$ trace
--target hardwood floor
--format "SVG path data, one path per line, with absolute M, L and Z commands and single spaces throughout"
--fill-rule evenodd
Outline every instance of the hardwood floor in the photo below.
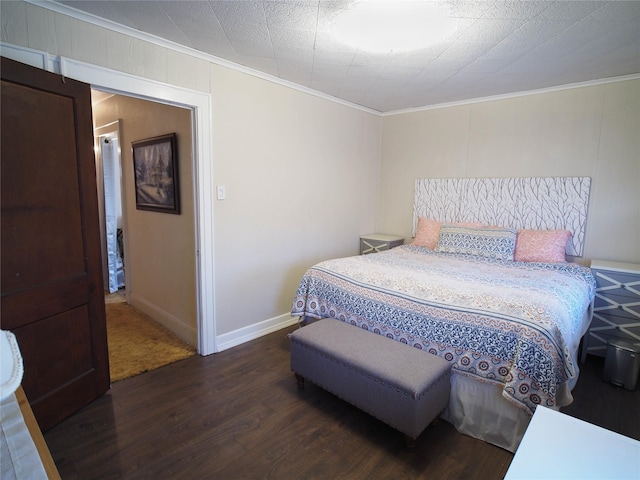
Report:
M 580 374 L 578 382 L 572 393 L 575 402 L 561 410 L 564 413 L 640 441 L 640 378 L 636 391 L 628 391 L 601 380 L 604 366 L 604 358 L 588 355 L 585 363 L 580 365 Z
M 45 433 L 45 438 L 63 479 L 213 478 L 218 479 L 374 479 L 458 479 L 501 479 L 508 469 L 513 454 L 499 448 L 460 434 L 444 420 L 427 429 L 417 441 L 414 452 L 405 451 L 401 434 L 310 383 L 300 392 L 289 369 L 289 341 L 286 335 L 292 327 L 209 357 L 195 356 L 151 372 L 116 383 L 106 395 Z M 576 401 L 567 412 L 609 428 L 626 430 L 626 435 L 640 438 L 639 392 L 622 391 L 599 380 L 598 359 L 589 358 L 575 392 Z

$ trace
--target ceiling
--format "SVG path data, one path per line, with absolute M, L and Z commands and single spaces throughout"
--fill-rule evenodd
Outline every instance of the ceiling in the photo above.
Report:
M 342 10 L 354 7 L 354 0 L 129 1 L 115 0 L 66 1 L 58 0 L 61 4 L 131 28 L 247 68 L 380 112 L 390 112 L 553 87 L 640 73 L 640 1 L 538 1 L 432 0 L 454 19 L 457 31 L 446 40 L 413 52 L 372 53 L 340 42 L 332 33 L 332 24 Z

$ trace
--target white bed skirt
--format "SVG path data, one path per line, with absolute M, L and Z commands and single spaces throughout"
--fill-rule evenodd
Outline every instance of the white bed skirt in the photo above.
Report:
M 450 403 L 441 418 L 452 424 L 459 432 L 498 446 L 512 452 L 515 452 L 530 421 L 531 417 L 526 411 L 516 406 L 502 396 L 502 388 L 497 385 L 479 382 L 459 374 L 454 371 L 451 377 L 451 386 Z
M 495 445 L 515 453 L 518 446 L 531 419 L 531 415 L 525 410 L 508 400 L 502 394 L 502 386 L 478 381 L 460 374 L 454 370 L 451 376 L 451 386 L 450 401 L 442 417 L 446 421 L 452 424 L 459 432 Z M 558 410 L 563 406 L 569 405 L 573 400 L 571 392 L 577 378 L 559 389 L 556 399 L 560 405 L 552 410 Z

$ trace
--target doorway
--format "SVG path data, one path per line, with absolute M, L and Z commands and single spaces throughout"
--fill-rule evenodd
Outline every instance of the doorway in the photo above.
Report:
M 163 366 L 193 354 L 197 343 L 195 219 L 191 113 L 189 109 L 115 93 L 107 93 L 92 89 L 96 172 L 100 203 L 99 211 L 102 234 L 102 246 L 106 312 L 111 378 L 112 382 Z M 175 161 L 181 206 L 179 215 L 138 208 L 135 170 L 131 145 L 138 141 L 163 135 L 174 132 L 176 137 Z
M 123 208 L 125 201 L 122 183 L 122 166 L 120 141 L 121 137 L 121 123 L 119 119 L 108 124 L 100 126 L 94 128 L 94 139 L 96 156 L 96 169 L 102 254 L 103 274 L 103 279 L 105 291 L 111 294 L 118 293 L 125 296 L 126 274 L 124 249 L 126 232 L 125 212 Z M 96 105 L 96 98 L 103 98 L 102 93 L 92 89 L 92 103 Z
M 97 172 L 102 202 L 101 211 L 103 230 L 105 291 L 116 292 L 122 285 L 121 278 L 124 271 L 126 302 L 192 346 L 198 344 L 196 241 L 195 174 L 193 160 L 193 135 L 191 109 L 113 92 L 101 93 L 95 87 L 92 94 L 94 98 L 93 109 Z M 176 134 L 175 162 L 181 211 L 177 214 L 139 208 L 137 183 L 131 146 L 136 142 L 159 137 L 168 134 Z M 122 246 L 118 245 L 118 233 L 122 234 Z M 117 252 L 123 252 L 119 259 Z

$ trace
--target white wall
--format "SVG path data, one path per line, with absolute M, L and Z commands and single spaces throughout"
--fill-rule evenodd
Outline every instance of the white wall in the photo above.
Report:
M 27 3 L 2 1 L 1 6 L 2 42 L 35 49 L 161 82 L 211 94 L 213 123 L 212 131 L 214 183 L 227 186 L 227 200 L 214 202 L 216 331 L 222 349 L 237 343 L 243 336 L 253 334 L 253 325 L 263 322 L 272 324 L 286 321 L 298 282 L 305 269 L 320 260 L 336 256 L 356 254 L 358 250 L 358 235 L 375 230 L 379 158 L 380 120 L 378 116 L 156 45 Z
M 304 271 L 317 261 L 333 257 L 357 254 L 360 234 L 374 230 L 378 172 L 380 121 L 379 117 L 228 69 L 219 67 L 212 70 L 214 145 L 214 174 L 217 184 L 225 185 L 227 199 L 215 203 L 216 228 L 215 232 L 218 329 L 226 333 L 239 324 L 245 325 L 290 311 L 295 290 Z
M 584 258 L 577 261 L 586 262 L 593 258 L 640 263 L 640 80 L 631 80 L 516 97 L 387 116 L 382 121 L 381 177 L 378 226 L 380 231 L 411 236 L 414 180 L 418 178 L 568 176 L 590 176 L 592 180 Z

